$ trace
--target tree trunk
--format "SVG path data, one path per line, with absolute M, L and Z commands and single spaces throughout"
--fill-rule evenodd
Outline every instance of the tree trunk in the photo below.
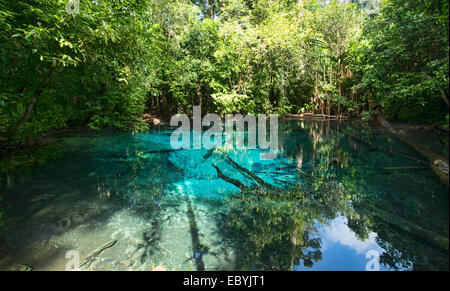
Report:
M 426 78 L 435 82 L 435 84 L 441 94 L 441 96 L 444 102 L 446 103 L 447 107 L 449 107 L 449 102 L 447 97 L 444 91 L 438 84 L 436 80 L 428 75 L 426 75 Z
M 242 183 L 239 180 L 228 177 L 222 173 L 222 172 L 215 164 L 211 165 L 216 169 L 218 177 L 227 182 L 234 185 L 240 189 L 243 190 L 250 189 Z
M 431 244 L 435 248 L 443 252 L 448 253 L 449 239 L 435 232 L 422 227 L 404 218 L 381 209 L 373 205 L 366 205 L 363 209 L 364 212 L 366 210 L 367 215 L 376 217 L 387 224 L 393 225 L 397 227 L 403 231 L 410 233 L 417 237 L 422 241 Z
M 233 160 L 228 155 L 225 151 L 221 150 L 220 151 L 220 152 L 232 166 L 240 171 L 245 176 L 247 176 L 254 180 L 255 182 L 266 189 L 275 189 L 276 187 L 268 183 L 267 183 L 256 175 L 254 173 L 238 164 Z
M 196 85 L 196 92 L 198 97 L 199 103 L 199 104 L 197 105 L 202 106 L 202 97 L 201 88 L 199 84 L 199 82 L 197 82 Z
M 39 84 L 33 94 L 32 98 L 27 106 L 25 111 L 22 117 L 17 124 L 14 125 L 10 127 L 5 135 L 6 136 L 0 137 L 0 142 L 6 142 L 10 140 L 12 136 L 16 134 L 25 124 L 30 116 L 34 106 L 51 77 L 53 73 L 53 67 L 52 67 Z
M 400 133 L 386 120 L 379 110 L 378 110 L 376 118 L 377 118 L 378 122 L 392 134 L 396 136 L 399 140 L 406 144 L 429 160 L 430 165 L 432 169 L 445 185 L 449 186 L 449 178 L 448 165 L 450 163 L 446 159 L 431 151 Z
M 339 60 L 338 78 L 338 82 L 339 98 L 338 102 L 337 115 L 340 116 L 341 114 L 341 104 L 342 86 L 342 64 L 340 58 Z

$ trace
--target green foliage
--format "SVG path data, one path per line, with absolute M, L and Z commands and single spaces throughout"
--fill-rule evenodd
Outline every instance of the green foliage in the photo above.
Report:
M 94 3 L 90 1 L 81 1 L 80 14 L 70 15 L 65 12 L 65 1 L 47 1 L 0 2 L 3 29 L 0 34 L 2 44 L 0 52 L 1 58 L 0 116 L 1 132 L 4 134 L 24 116 L 27 106 L 37 97 L 36 103 L 29 115 L 27 124 L 15 135 L 24 135 L 30 127 L 36 133 L 71 125 L 88 125 L 94 128 L 107 127 L 122 127 L 131 125 L 145 109 L 145 103 L 152 71 L 158 57 L 156 30 L 142 0 L 139 5 L 134 2 L 98 1 Z
M 246 113 L 256 113 L 255 108 L 256 107 L 254 102 L 249 96 L 237 94 L 233 92 L 229 94 L 218 93 L 212 95 L 213 101 L 216 106 L 219 113 L 223 114 Z
M 448 98 L 448 1 L 387 0 L 380 6 L 377 0 L 344 2 L 311 0 L 297 1 L 240 1 L 236 0 L 216 1 L 166 0 L 126 1 L 103 0 L 97 1 L 81 1 L 80 14 L 68 15 L 65 10 L 66 0 L 36 0 L 12 1 L 0 0 L 0 140 L 33 138 L 48 130 L 63 127 L 86 126 L 96 129 L 108 127 L 145 130 L 142 114 L 146 112 L 164 115 L 191 111 L 192 105 L 203 105 L 203 112 L 304 113 L 338 114 L 367 118 L 371 115 L 367 100 L 374 100 L 390 118 L 444 124 L 448 109 L 443 100 Z
M 392 0 L 384 2 L 379 15 L 366 26 L 366 39 L 369 45 L 363 50 L 364 60 L 362 68 L 364 72 L 361 85 L 367 96 L 377 101 L 392 119 L 419 121 L 442 121 L 449 110 L 443 100 L 441 90 L 448 97 L 448 65 L 449 61 L 448 18 L 448 1 L 441 1 L 442 8 L 432 8 L 437 3 L 426 4 L 422 1 L 412 0 L 405 1 Z

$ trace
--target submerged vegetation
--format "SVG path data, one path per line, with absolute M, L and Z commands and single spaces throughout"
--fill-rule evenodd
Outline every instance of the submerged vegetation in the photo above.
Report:
M 383 269 L 414 270 L 448 270 L 448 190 L 428 168 L 418 168 L 424 159 L 400 142 L 365 124 L 334 121 L 303 121 L 291 120 L 280 123 L 280 146 L 284 151 L 273 161 L 260 161 L 260 149 L 168 150 L 171 128 L 161 128 L 138 134 L 83 132 L 62 136 L 59 148 L 42 149 L 41 159 L 49 159 L 42 165 L 10 172 L 9 182 L 3 179 L 0 188 L 2 192 L 0 239 L 0 269 L 8 268 L 13 263 L 25 264 L 37 269 L 65 269 L 65 251 L 75 249 L 81 251 L 85 270 L 114 270 L 118 269 L 149 270 L 160 264 L 170 270 L 232 270 L 365 269 L 365 251 L 373 249 L 379 252 Z M 405 167 L 407 170 L 386 170 L 389 166 Z

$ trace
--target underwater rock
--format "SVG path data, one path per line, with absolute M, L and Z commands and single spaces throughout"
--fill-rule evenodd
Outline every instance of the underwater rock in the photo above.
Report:
M 449 174 L 449 169 L 448 164 L 441 160 L 436 160 L 435 162 L 434 160 L 434 165 L 440 170 L 446 174 Z
M 107 258 L 102 261 L 105 263 L 113 263 L 114 261 L 115 260 L 111 258 Z
M 9 271 L 32 271 L 33 268 L 30 266 L 23 264 L 15 264 L 11 266 L 8 270 Z
M 156 266 L 156 268 L 153 264 L 152 267 L 152 271 L 168 271 L 168 269 L 167 269 L 162 265 Z
M 151 124 L 153 124 L 155 126 L 161 123 L 161 120 L 149 114 L 143 114 L 142 116 L 145 122 Z

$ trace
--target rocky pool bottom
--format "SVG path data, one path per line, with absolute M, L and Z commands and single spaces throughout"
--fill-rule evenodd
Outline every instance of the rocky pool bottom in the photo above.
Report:
M 163 127 L 140 134 L 120 133 L 70 133 L 60 136 L 57 143 L 34 153 L 32 166 L 17 157 L 14 162 L 3 160 L 0 193 L 0 269 L 65 270 L 72 260 L 65 255 L 72 250 L 79 252 L 81 264 L 92 254 L 96 254 L 81 270 L 361 270 L 377 268 L 379 260 L 381 270 L 448 270 L 448 190 L 431 171 L 420 162 L 422 158 L 383 130 L 349 122 L 326 121 L 285 121 L 280 124 L 278 156 L 276 160 L 260 160 L 261 149 L 192 149 L 173 151 L 170 145 L 171 128 Z M 113 245 L 98 253 L 105 244 L 115 241 Z

